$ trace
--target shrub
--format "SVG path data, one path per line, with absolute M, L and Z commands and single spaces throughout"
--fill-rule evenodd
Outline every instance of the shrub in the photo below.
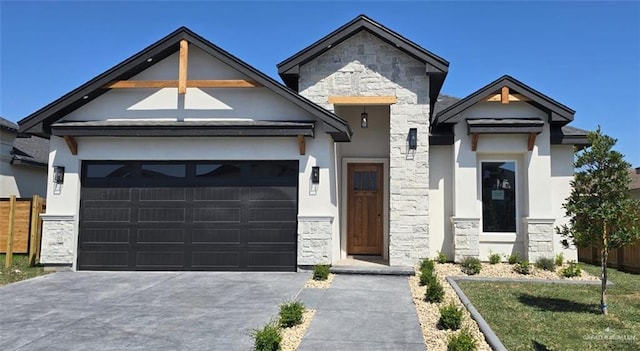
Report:
M 314 265 L 313 268 L 313 279 L 319 281 L 323 281 L 328 279 L 329 273 L 329 266 L 327 265 Z
M 519 252 L 513 252 L 508 258 L 508 263 L 511 264 L 515 264 L 520 262 L 519 256 Z
M 489 259 L 490 264 L 496 264 L 501 262 L 501 258 L 500 254 L 496 253 L 490 253 L 489 258 Z
M 442 252 L 438 252 L 437 261 L 438 263 L 443 264 L 447 262 L 447 255 Z
M 442 302 L 445 293 L 443 287 L 436 277 L 433 277 L 431 281 L 428 283 L 425 294 L 425 301 L 432 303 L 437 303 Z
M 480 260 L 477 258 L 468 256 L 464 258 L 461 264 L 461 268 L 462 272 L 468 275 L 473 275 L 478 274 L 481 270 L 482 266 Z
M 424 258 L 421 262 L 420 266 L 420 270 L 422 271 L 426 269 L 432 271 L 434 270 L 435 266 L 435 262 L 428 258 Z
M 473 351 L 477 350 L 477 344 L 472 334 L 467 330 L 463 330 L 456 335 L 450 336 L 447 346 L 447 351 Z
M 568 262 L 568 266 L 564 268 L 561 270 L 561 274 L 565 277 L 569 278 L 572 277 L 576 277 L 581 275 L 581 269 L 579 265 L 574 261 L 573 260 Z
M 563 265 L 564 259 L 563 253 L 562 252 L 558 254 L 557 254 L 555 258 L 555 265 L 560 267 L 561 266 Z
M 555 263 L 553 259 L 551 258 L 541 257 L 536 260 L 535 265 L 537 268 L 542 269 L 548 271 L 555 271 Z
M 514 267 L 514 271 L 515 271 L 520 274 L 525 275 L 527 275 L 531 273 L 531 267 L 528 260 L 524 260 L 519 263 Z
M 463 313 L 461 309 L 457 308 L 455 304 L 451 303 L 444 307 L 440 308 L 440 314 L 439 325 L 444 329 L 457 330 L 461 327 L 462 317 Z
M 301 324 L 303 318 L 303 314 L 305 307 L 303 303 L 297 301 L 293 301 L 288 303 L 282 304 L 280 307 L 280 318 L 279 323 L 281 327 L 286 328 L 292 327 Z
M 420 276 L 419 283 L 422 287 L 428 285 L 431 280 L 435 280 L 435 275 L 433 271 L 425 267 L 425 268 L 420 271 Z
M 280 350 L 280 345 L 282 338 L 280 334 L 280 330 L 277 324 L 270 322 L 261 329 L 257 329 L 253 331 L 254 342 L 254 346 L 256 351 L 275 351 Z

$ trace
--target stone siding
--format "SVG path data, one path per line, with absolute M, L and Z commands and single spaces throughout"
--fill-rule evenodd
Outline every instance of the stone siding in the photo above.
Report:
M 454 236 L 454 262 L 460 262 L 467 256 L 479 258 L 480 248 L 479 238 L 480 234 L 480 218 L 457 218 L 451 217 L 452 227 L 452 232 Z
M 390 106 L 390 146 L 389 165 L 390 169 L 389 226 L 389 263 L 393 266 L 413 266 L 419 259 L 428 256 L 429 240 L 428 184 L 429 170 L 428 158 L 429 110 L 429 79 L 425 72 L 425 65 L 419 62 L 366 31 L 361 31 L 300 68 L 299 90 L 300 94 L 330 111 L 334 111 L 334 106 L 328 103 L 328 96 L 395 96 L 398 102 Z M 409 128 L 418 128 L 418 150 L 409 150 L 407 139 Z
M 305 266 L 319 264 L 329 264 L 332 262 L 331 251 L 332 223 L 334 219 L 329 217 L 325 218 L 298 218 L 298 265 Z
M 527 250 L 527 258 L 530 262 L 534 262 L 539 258 L 545 257 L 546 258 L 553 258 L 554 256 L 553 238 L 554 230 L 554 219 L 544 219 L 524 218 L 524 225 L 526 232 L 525 247 Z
M 59 264 L 72 265 L 74 257 L 75 245 L 74 235 L 75 231 L 75 220 L 71 215 L 70 219 L 62 218 L 51 219 L 43 218 L 41 252 L 40 262 L 43 264 Z

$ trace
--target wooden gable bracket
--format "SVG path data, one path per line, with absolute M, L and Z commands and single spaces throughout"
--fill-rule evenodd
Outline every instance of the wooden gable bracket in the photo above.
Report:
M 298 134 L 297 138 L 298 142 L 299 152 L 300 155 L 305 155 L 306 151 L 305 137 L 303 135 L 299 134 Z
M 508 102 L 523 102 L 530 101 L 530 99 L 520 94 L 508 94 Z M 502 100 L 502 94 L 493 94 L 495 95 L 491 95 L 484 99 L 485 102 L 501 102 Z
M 239 79 L 237 80 L 188 80 L 188 49 L 189 45 L 188 41 L 184 39 L 180 41 L 178 76 L 178 80 L 124 80 L 109 82 L 103 87 L 107 89 L 126 88 L 178 88 L 178 94 L 186 94 L 186 89 L 190 87 L 201 88 L 244 88 L 261 87 L 262 85 L 255 81 Z
M 178 94 L 186 94 L 187 82 L 188 55 L 188 42 L 184 39 L 180 41 L 179 61 L 178 78 Z
M 537 134 L 538 133 L 533 132 L 528 134 L 528 151 L 533 151 L 533 147 L 534 147 Z
M 508 104 L 509 102 L 509 89 L 507 86 L 503 86 L 501 90 L 501 103 L 504 104 Z
M 479 137 L 479 133 L 473 133 L 472 136 L 472 142 L 471 147 L 472 151 L 476 151 Z
M 71 136 L 65 136 L 63 137 L 72 155 L 77 155 L 78 150 L 78 146 L 76 140 Z

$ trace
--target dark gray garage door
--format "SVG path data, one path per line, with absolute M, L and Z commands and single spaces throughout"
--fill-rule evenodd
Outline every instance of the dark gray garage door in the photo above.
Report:
M 86 270 L 250 270 L 293 271 L 296 267 L 296 242 L 298 161 L 180 162 L 133 161 L 122 162 L 85 161 L 82 168 L 78 268 Z

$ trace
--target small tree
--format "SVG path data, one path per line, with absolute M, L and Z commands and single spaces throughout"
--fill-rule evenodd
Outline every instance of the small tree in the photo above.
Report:
M 601 310 L 603 314 L 607 315 L 606 290 L 608 253 L 610 249 L 616 249 L 632 243 L 640 237 L 638 213 L 640 203 L 630 198 L 628 188 L 631 180 L 628 173 L 629 163 L 625 162 L 622 154 L 612 149 L 615 144 L 616 140 L 602 133 L 599 126 L 596 131 L 588 134 L 590 146 L 576 153 L 575 166 L 576 172 L 571 183 L 572 190 L 563 207 L 570 218 L 569 225 L 556 226 L 556 231 L 564 237 L 562 244 L 567 247 L 571 244 L 580 247 L 592 247 L 601 251 Z

